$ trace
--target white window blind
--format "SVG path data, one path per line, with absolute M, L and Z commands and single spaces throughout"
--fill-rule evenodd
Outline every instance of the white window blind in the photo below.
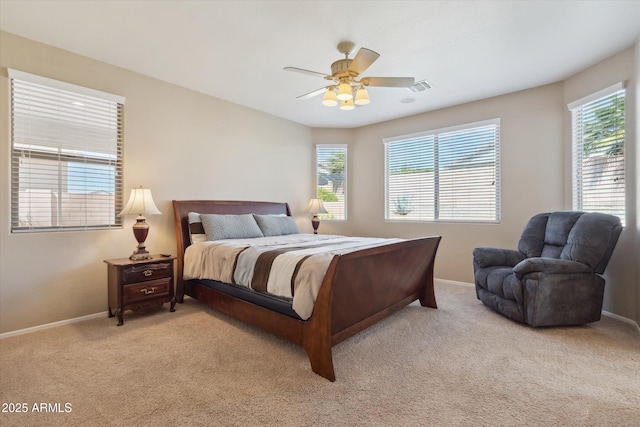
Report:
M 18 232 L 121 227 L 121 220 L 116 214 L 121 210 L 122 196 L 122 128 L 124 98 L 14 70 L 8 70 L 11 81 L 11 138 L 11 210 L 12 232 Z
M 347 145 L 340 145 L 320 144 L 316 146 L 316 166 L 317 198 L 321 199 L 328 213 L 319 215 L 321 220 L 346 220 L 347 172 Z
M 499 150 L 500 122 L 498 118 L 486 121 L 398 137 L 385 139 L 385 175 L 386 195 L 385 219 L 390 220 L 460 221 L 471 222 L 496 222 L 500 220 L 500 199 Z
M 574 210 L 609 213 L 618 216 L 625 224 L 625 163 L 624 159 L 625 131 L 625 91 L 621 83 L 568 105 L 572 115 L 573 167 L 572 205 Z

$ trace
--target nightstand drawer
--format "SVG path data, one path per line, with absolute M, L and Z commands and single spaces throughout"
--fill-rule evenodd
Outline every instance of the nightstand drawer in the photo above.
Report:
M 129 266 L 122 269 L 122 283 L 127 284 L 134 283 L 162 278 L 172 277 L 173 273 L 173 264 L 170 262 L 166 263 L 162 263 L 149 263 L 138 265 Z
M 123 286 L 123 299 L 125 304 L 143 300 L 156 298 L 170 295 L 170 291 L 172 283 L 172 277 L 154 280 L 150 280 L 145 282 L 132 284 Z

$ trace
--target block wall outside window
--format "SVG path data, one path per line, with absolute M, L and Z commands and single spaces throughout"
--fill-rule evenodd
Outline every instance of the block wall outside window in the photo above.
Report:
M 500 222 L 500 119 L 485 121 L 385 139 L 385 219 L 394 221 Z

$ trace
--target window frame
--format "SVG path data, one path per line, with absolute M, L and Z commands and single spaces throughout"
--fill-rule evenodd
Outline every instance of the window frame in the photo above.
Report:
M 627 202 L 626 193 L 626 124 L 627 96 L 624 82 L 620 82 L 567 104 L 570 113 L 571 129 L 571 209 L 579 211 L 585 211 L 606 213 L 619 216 L 624 227 L 625 222 Z M 622 213 L 611 210 L 596 210 L 588 209 L 589 205 L 585 206 L 585 190 L 584 173 L 590 171 L 584 167 L 584 152 L 583 125 L 585 121 L 583 115 L 595 112 L 597 108 L 597 103 L 606 102 L 606 98 L 610 98 L 622 94 L 624 110 L 621 118 L 623 122 L 621 127 L 624 134 L 622 141 L 622 148 L 623 152 L 621 156 L 622 178 L 622 189 L 620 193 L 622 198 Z M 596 186 L 601 190 L 605 190 L 605 194 L 611 195 L 612 184 Z M 584 109 L 593 106 L 593 110 Z M 615 119 L 621 119 L 616 114 Z M 618 126 L 615 131 L 619 131 Z
M 316 144 L 314 156 L 315 162 L 315 197 L 321 199 L 319 194 L 320 182 L 320 173 L 319 169 L 320 165 L 319 150 L 326 149 L 328 150 L 333 149 L 339 149 L 344 151 L 344 176 L 342 185 L 343 193 L 343 199 L 342 203 L 343 207 L 343 218 L 331 218 L 329 214 L 319 214 L 318 217 L 323 221 L 342 222 L 347 221 L 348 217 L 348 144 Z M 328 202 L 323 202 L 325 208 L 329 209 Z
M 501 118 L 494 118 L 485 120 L 436 129 L 383 139 L 384 149 L 384 183 L 385 189 L 384 204 L 385 222 L 412 223 L 420 222 L 427 223 L 501 223 L 501 189 L 500 172 L 501 168 L 500 161 L 501 157 L 500 150 L 500 130 Z M 442 187 L 440 183 L 439 176 L 444 169 L 440 166 L 441 158 L 438 139 L 443 135 L 465 131 L 471 131 L 494 125 L 493 159 L 494 165 L 493 169 L 495 189 L 493 193 L 495 197 L 495 205 L 492 210 L 494 215 L 492 219 L 472 218 L 458 218 L 442 217 L 440 208 Z M 433 195 L 433 217 L 405 218 L 391 217 L 389 180 L 391 175 L 389 169 L 389 146 L 395 143 L 407 143 L 412 140 L 427 140 L 430 138 L 434 138 L 433 149 L 434 176 Z
M 9 165 L 10 177 L 10 233 L 26 233 L 116 229 L 122 229 L 122 218 L 118 216 L 122 207 L 123 189 L 123 157 L 124 97 L 8 68 L 10 91 L 10 130 Z M 23 222 L 22 202 L 35 203 L 49 197 L 55 201 L 44 208 L 45 215 L 41 217 L 36 213 L 35 223 L 31 222 L 31 207 L 27 208 L 27 223 Z M 36 180 L 36 184 L 22 186 L 22 179 Z M 38 190 L 49 189 L 49 196 L 37 196 Z M 70 105 L 75 103 L 81 110 L 76 113 Z M 77 191 L 85 186 L 92 190 Z M 59 126 L 49 128 L 49 122 Z

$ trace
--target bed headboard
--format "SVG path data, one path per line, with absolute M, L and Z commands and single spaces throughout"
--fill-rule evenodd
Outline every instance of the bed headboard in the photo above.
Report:
M 196 212 L 202 214 L 247 214 L 251 213 L 262 214 L 284 214 L 291 216 L 288 203 L 274 202 L 232 201 L 204 200 L 172 200 L 173 206 L 176 234 L 178 265 L 178 276 L 182 278 L 183 256 L 185 250 L 190 244 L 188 217 L 188 212 Z

